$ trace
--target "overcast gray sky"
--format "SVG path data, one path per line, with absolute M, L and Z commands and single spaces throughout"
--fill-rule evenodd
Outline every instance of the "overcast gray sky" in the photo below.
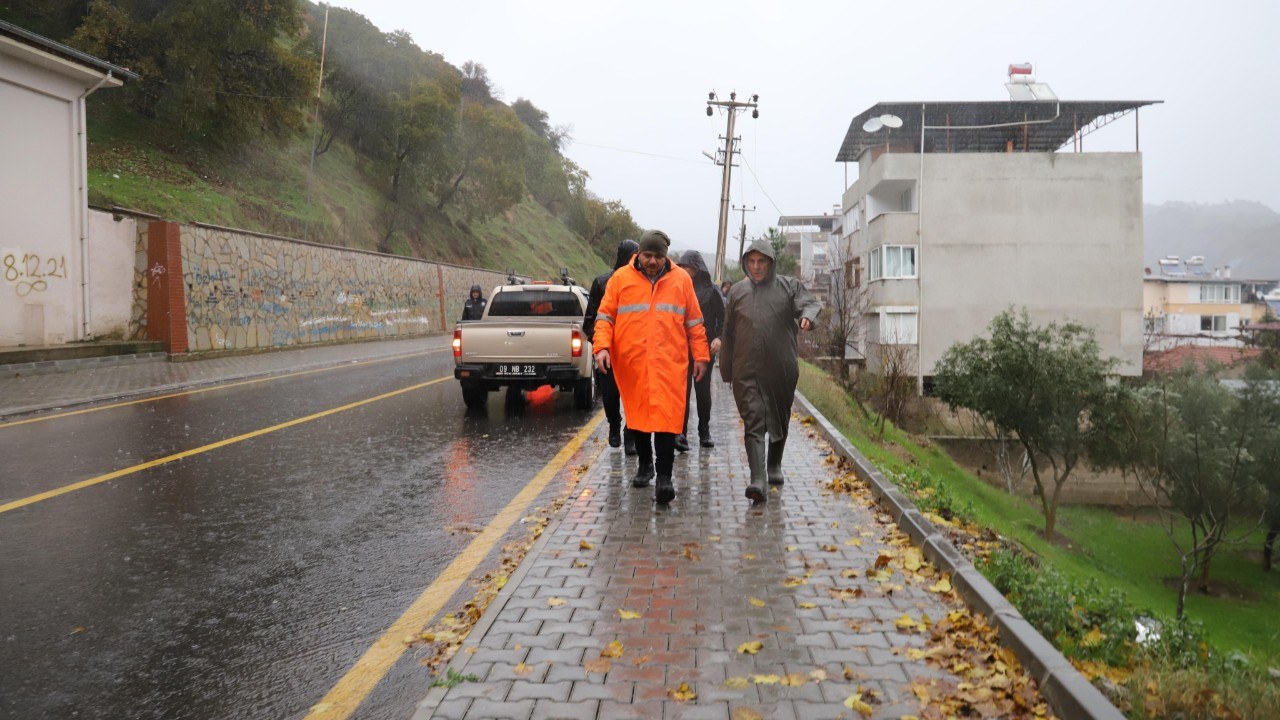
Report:
M 744 165 L 733 169 L 732 204 L 756 207 L 746 215 L 748 238 L 760 234 L 782 214 L 822 214 L 839 202 L 845 181 L 844 167 L 834 159 L 852 117 L 879 101 L 1006 100 L 1007 64 L 1033 61 L 1037 76 L 1065 100 L 1164 100 L 1164 104 L 1141 111 L 1146 202 L 1257 200 L 1280 212 L 1280 4 L 1274 0 L 1009 2 L 868 2 L 669 1 L 487 0 L 480 2 L 408 2 L 404 0 L 338 0 L 384 30 L 407 29 L 421 48 L 439 53 L 457 67 L 469 59 L 483 64 L 507 103 L 524 96 L 549 114 L 552 125 L 571 125 L 573 140 L 565 154 L 591 173 L 590 189 L 605 199 L 621 199 L 641 226 L 666 229 L 676 247 L 715 251 L 721 170 L 700 154 L 714 151 L 725 130 L 725 115 L 705 116 L 707 92 L 760 94 L 760 117 L 738 116 Z M 1087 138 L 1087 150 L 1133 150 L 1134 128 L 1131 115 Z M 736 237 L 739 213 L 733 213 L 730 236 Z

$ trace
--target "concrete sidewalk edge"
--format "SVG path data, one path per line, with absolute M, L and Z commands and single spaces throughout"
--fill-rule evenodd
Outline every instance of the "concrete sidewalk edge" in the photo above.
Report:
M 1085 720 L 1125 720 L 1125 716 L 1055 648 L 1033 628 L 1003 596 L 873 464 L 797 390 L 795 398 L 802 412 L 811 416 L 815 426 L 833 449 L 853 465 L 857 476 L 871 487 L 874 494 L 904 531 L 920 546 L 926 557 L 938 567 L 951 573 L 956 586 L 968 604 L 985 614 L 998 629 L 1001 641 L 1011 649 L 1039 684 L 1042 693 L 1058 717 Z
M 483 638 L 521 584 L 533 564 L 531 560 L 538 556 L 574 507 L 572 500 L 582 490 L 576 490 L 564 504 L 531 547 L 515 570 L 476 623 L 468 632 L 467 637 Z M 411 720 L 429 720 L 450 689 L 444 686 L 435 686 L 430 688 L 425 698 L 419 702 Z M 592 449 L 582 451 L 562 468 L 561 473 L 583 464 L 594 464 L 607 447 L 607 443 L 594 443 Z M 462 646 L 442 671 L 447 674 L 451 670 L 459 674 L 465 674 L 465 668 L 472 656 L 464 651 L 468 643 L 464 640 Z M 587 443 L 607 432 L 608 425 L 602 422 L 599 428 L 588 438 Z

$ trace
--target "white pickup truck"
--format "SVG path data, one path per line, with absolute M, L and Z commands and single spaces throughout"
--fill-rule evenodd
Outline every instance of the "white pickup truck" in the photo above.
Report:
M 460 382 L 465 404 L 469 408 L 485 407 L 490 392 L 506 386 L 509 392 L 531 390 L 550 385 L 564 392 L 573 391 L 576 409 L 587 410 L 593 405 L 592 349 L 582 327 L 588 297 L 585 289 L 571 284 L 534 283 L 497 286 L 491 294 L 481 320 L 459 323 L 455 328 L 452 344 L 455 365 L 455 378 Z

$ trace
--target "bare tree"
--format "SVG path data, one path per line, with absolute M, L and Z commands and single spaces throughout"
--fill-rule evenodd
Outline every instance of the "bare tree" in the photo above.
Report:
M 917 354 L 915 344 L 894 343 L 895 338 L 888 338 L 889 342 L 883 342 L 880 346 L 880 363 L 875 392 L 880 411 L 879 428 L 879 436 L 883 439 L 887 420 L 901 427 L 905 418 L 907 404 L 910 397 L 914 396 L 916 389 L 916 370 Z
M 839 379 L 845 383 L 848 379 L 848 366 L 851 352 L 860 357 L 864 352 L 866 331 L 866 314 L 870 306 L 871 297 L 868 286 L 862 279 L 860 265 L 843 241 L 835 241 L 829 249 L 830 277 L 829 300 L 824 321 L 818 335 L 823 346 L 823 354 L 829 353 L 836 361 Z

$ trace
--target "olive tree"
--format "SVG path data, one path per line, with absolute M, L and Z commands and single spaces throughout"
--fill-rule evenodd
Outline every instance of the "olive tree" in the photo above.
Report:
M 1060 492 L 1082 460 L 1097 427 L 1097 415 L 1110 407 L 1108 378 L 1117 360 L 1102 357 L 1092 330 L 1073 322 L 1034 326 L 1025 309 L 1018 312 L 1009 309 L 994 317 L 988 327 L 989 336 L 952 345 L 937 363 L 934 374 L 935 394 L 952 408 L 967 408 L 1007 435 L 1015 438 L 1024 450 L 1044 515 L 1044 537 L 1053 538 Z
M 1268 484 L 1274 484 L 1275 467 L 1280 458 L 1280 397 L 1269 382 L 1252 379 L 1237 389 L 1229 388 L 1191 364 L 1177 373 L 1159 378 L 1116 396 L 1115 406 L 1089 453 L 1095 466 L 1117 468 L 1134 478 L 1159 512 L 1165 534 L 1177 551 L 1182 565 L 1176 616 L 1183 617 L 1186 594 L 1194 578 L 1202 592 L 1210 588 L 1212 560 L 1223 546 L 1242 539 L 1256 531 L 1265 514 Z

